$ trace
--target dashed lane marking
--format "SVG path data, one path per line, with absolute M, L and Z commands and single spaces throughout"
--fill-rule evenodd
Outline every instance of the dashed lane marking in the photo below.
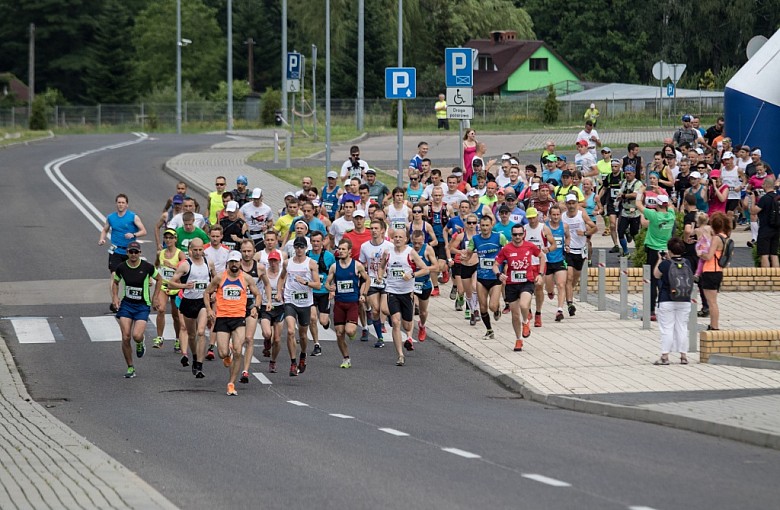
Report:
M 399 437 L 405 437 L 410 435 L 406 433 L 392 428 L 379 428 L 378 430 L 382 431 L 389 434 Z
M 342 414 L 334 413 L 330 413 L 329 416 L 342 419 L 354 419 L 354 417 L 352 416 Z
M 476 459 L 481 458 L 481 456 L 467 451 L 456 448 L 442 448 L 443 451 L 457 455 L 465 458 L 472 459 Z
M 552 486 L 557 487 L 570 487 L 571 485 L 569 483 L 542 475 L 538 474 L 522 474 L 521 476 L 525 478 L 529 479 Z
M 255 378 L 257 378 L 262 384 L 267 385 L 271 385 L 272 383 L 263 373 L 259 372 L 254 372 L 253 374 Z
M 299 401 L 293 400 L 286 401 L 287 402 L 296 406 L 303 407 L 311 407 L 307 404 Z

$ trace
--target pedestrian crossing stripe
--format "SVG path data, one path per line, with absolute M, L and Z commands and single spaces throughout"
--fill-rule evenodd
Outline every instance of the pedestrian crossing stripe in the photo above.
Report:
M 12 325 L 17 338 L 20 344 L 41 343 L 54 343 L 55 339 L 50 326 L 46 318 L 20 318 L 11 320 Z

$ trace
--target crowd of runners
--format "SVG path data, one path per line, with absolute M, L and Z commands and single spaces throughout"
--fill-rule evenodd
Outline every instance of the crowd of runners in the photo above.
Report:
M 774 179 L 758 148 L 733 147 L 723 133 L 722 119 L 705 132 L 694 117 L 685 115 L 682 124 L 649 161 L 642 161 L 639 144 L 629 143 L 622 157 L 604 145 L 589 120 L 574 141 L 577 155 L 569 159 L 549 140 L 538 161 L 522 163 L 510 152 L 491 160 L 473 129 L 467 129 L 463 144 L 463 165 L 442 171 L 428 157 L 428 143 L 420 142 L 407 170 L 404 187 L 387 188 L 354 145 L 340 170 L 329 172 L 323 188 L 314 187 L 312 177 L 303 177 L 300 189 L 289 190 L 279 211 L 265 203 L 262 188 L 250 188 L 247 176 L 237 176 L 233 191 L 226 176 L 215 176 L 215 188 L 204 205 L 188 195 L 186 183 L 179 183 L 154 226 L 155 249 L 144 252 L 137 239 L 148 232 L 123 193 L 116 197 L 116 212 L 109 215 L 98 244 L 109 244 L 112 303 L 120 327 L 127 379 L 136 376 L 132 350 L 139 359 L 146 351 L 144 333 L 152 308 L 157 312 L 154 348 L 162 348 L 170 339 L 182 365 L 191 367 L 193 377 L 204 378 L 204 361 L 220 358 L 228 371 L 227 395 L 237 395 L 236 383 L 248 383 L 256 331 L 260 328 L 268 371 L 275 374 L 285 336 L 291 378 L 307 371 L 308 357 L 322 354 L 318 326 L 334 330 L 342 357 L 341 368 L 351 369 L 350 342 L 358 339 L 383 349 L 387 333 L 391 338 L 396 366 L 404 366 L 407 352 L 426 339 L 429 299 L 442 299 L 440 285 L 451 284 L 449 297 L 467 325 L 484 328 L 484 340 L 496 338 L 492 323 L 509 313 L 515 334 L 510 348 L 521 352 L 533 328 L 543 327 L 543 306 L 550 299 L 555 323 L 577 316 L 574 296 L 582 270 L 587 270 L 594 235 L 611 236 L 613 253 L 628 257 L 633 240 L 643 227 L 649 231 L 644 244 L 649 264 L 655 265 L 673 233 L 676 210 L 686 211 L 685 243 L 694 264 L 700 255 L 709 260 L 700 238 L 712 237 L 706 226 L 713 214 L 722 213 L 732 224 L 751 224 L 758 249 L 777 254 L 777 242 L 759 234 L 757 204 L 765 191 L 774 191 Z M 167 312 L 172 317 L 176 338 L 164 339 Z M 720 283 L 701 279 L 717 291 Z M 710 313 L 705 302 L 700 314 Z

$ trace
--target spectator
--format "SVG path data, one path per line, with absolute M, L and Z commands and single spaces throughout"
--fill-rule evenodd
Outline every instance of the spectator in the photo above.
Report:
M 699 257 L 696 252 L 696 246 L 698 239 L 696 232 L 698 215 L 705 213 L 698 209 L 695 195 L 689 192 L 685 196 L 683 202 L 683 209 L 684 213 L 683 224 L 683 238 L 685 245 L 685 251 L 684 256 L 689 262 L 692 268 L 697 268 L 699 263 Z M 703 290 L 699 283 L 699 290 L 702 306 L 701 310 L 696 314 L 700 317 L 709 317 L 709 312 L 708 305 Z
M 775 179 L 771 177 L 766 177 L 763 182 L 762 187 L 764 195 L 759 198 L 759 194 L 758 190 L 752 191 L 757 202 L 752 208 L 751 212 L 758 216 L 758 234 L 756 240 L 757 252 L 760 257 L 760 261 L 761 267 L 780 267 L 780 263 L 778 259 L 778 242 L 780 239 L 780 229 L 770 224 L 774 201 L 780 200 L 780 193 L 775 187 Z
M 599 116 L 599 111 L 594 103 L 591 103 L 589 108 L 585 111 L 584 115 L 584 119 L 593 123 L 594 129 L 597 125 L 597 123 Z
M 688 338 L 688 328 L 687 324 L 691 306 L 690 300 L 684 301 L 673 301 L 672 288 L 668 276 L 673 264 L 684 264 L 689 266 L 688 260 L 682 257 L 685 250 L 685 245 L 679 237 L 671 237 L 667 243 L 668 253 L 659 258 L 653 270 L 653 276 L 660 282 L 658 312 L 658 322 L 661 340 L 661 356 L 659 360 L 655 361 L 653 365 L 669 365 L 669 354 L 672 350 L 680 352 L 680 364 L 688 364 L 687 353 L 689 345 Z
M 699 257 L 704 260 L 703 270 L 699 283 L 703 290 L 708 303 L 710 315 L 710 324 L 707 330 L 719 330 L 719 308 L 717 297 L 723 278 L 723 269 L 718 262 L 723 252 L 726 240 L 731 233 L 732 227 L 732 221 L 722 212 L 716 212 L 710 216 L 710 222 L 714 235 L 709 251 Z
M 708 195 L 709 199 L 708 206 L 708 213 L 711 217 L 716 213 L 725 213 L 727 204 L 729 187 L 721 181 L 721 174 L 720 170 L 711 170 L 709 178 L 709 184 Z
M 657 210 L 646 208 L 641 197 L 637 197 L 636 204 L 637 208 L 649 224 L 646 234 L 644 245 L 648 264 L 652 267 L 657 266 L 659 252 L 663 251 L 674 232 L 676 216 L 674 209 L 669 207 L 669 197 L 665 195 L 657 195 Z M 658 278 L 651 274 L 651 311 L 651 320 L 655 320 L 655 312 L 658 290 Z

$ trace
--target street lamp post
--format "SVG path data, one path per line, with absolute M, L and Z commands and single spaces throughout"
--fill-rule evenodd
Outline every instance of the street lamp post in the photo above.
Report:
M 326 0 L 326 8 L 325 19 L 326 29 L 325 42 L 326 48 L 325 71 L 325 129 L 326 161 L 325 169 L 326 175 L 331 169 L 331 90 L 330 57 L 331 53 L 330 14 L 330 0 Z
M 232 0 L 227 0 L 227 131 L 233 131 L 233 73 L 232 50 L 232 41 L 233 37 L 232 28 Z
M 176 7 L 177 46 L 176 51 L 176 92 L 177 96 L 176 109 L 176 130 L 177 134 L 181 134 L 182 126 L 182 94 L 181 71 L 181 49 L 182 45 L 181 32 L 181 0 L 177 0 Z

